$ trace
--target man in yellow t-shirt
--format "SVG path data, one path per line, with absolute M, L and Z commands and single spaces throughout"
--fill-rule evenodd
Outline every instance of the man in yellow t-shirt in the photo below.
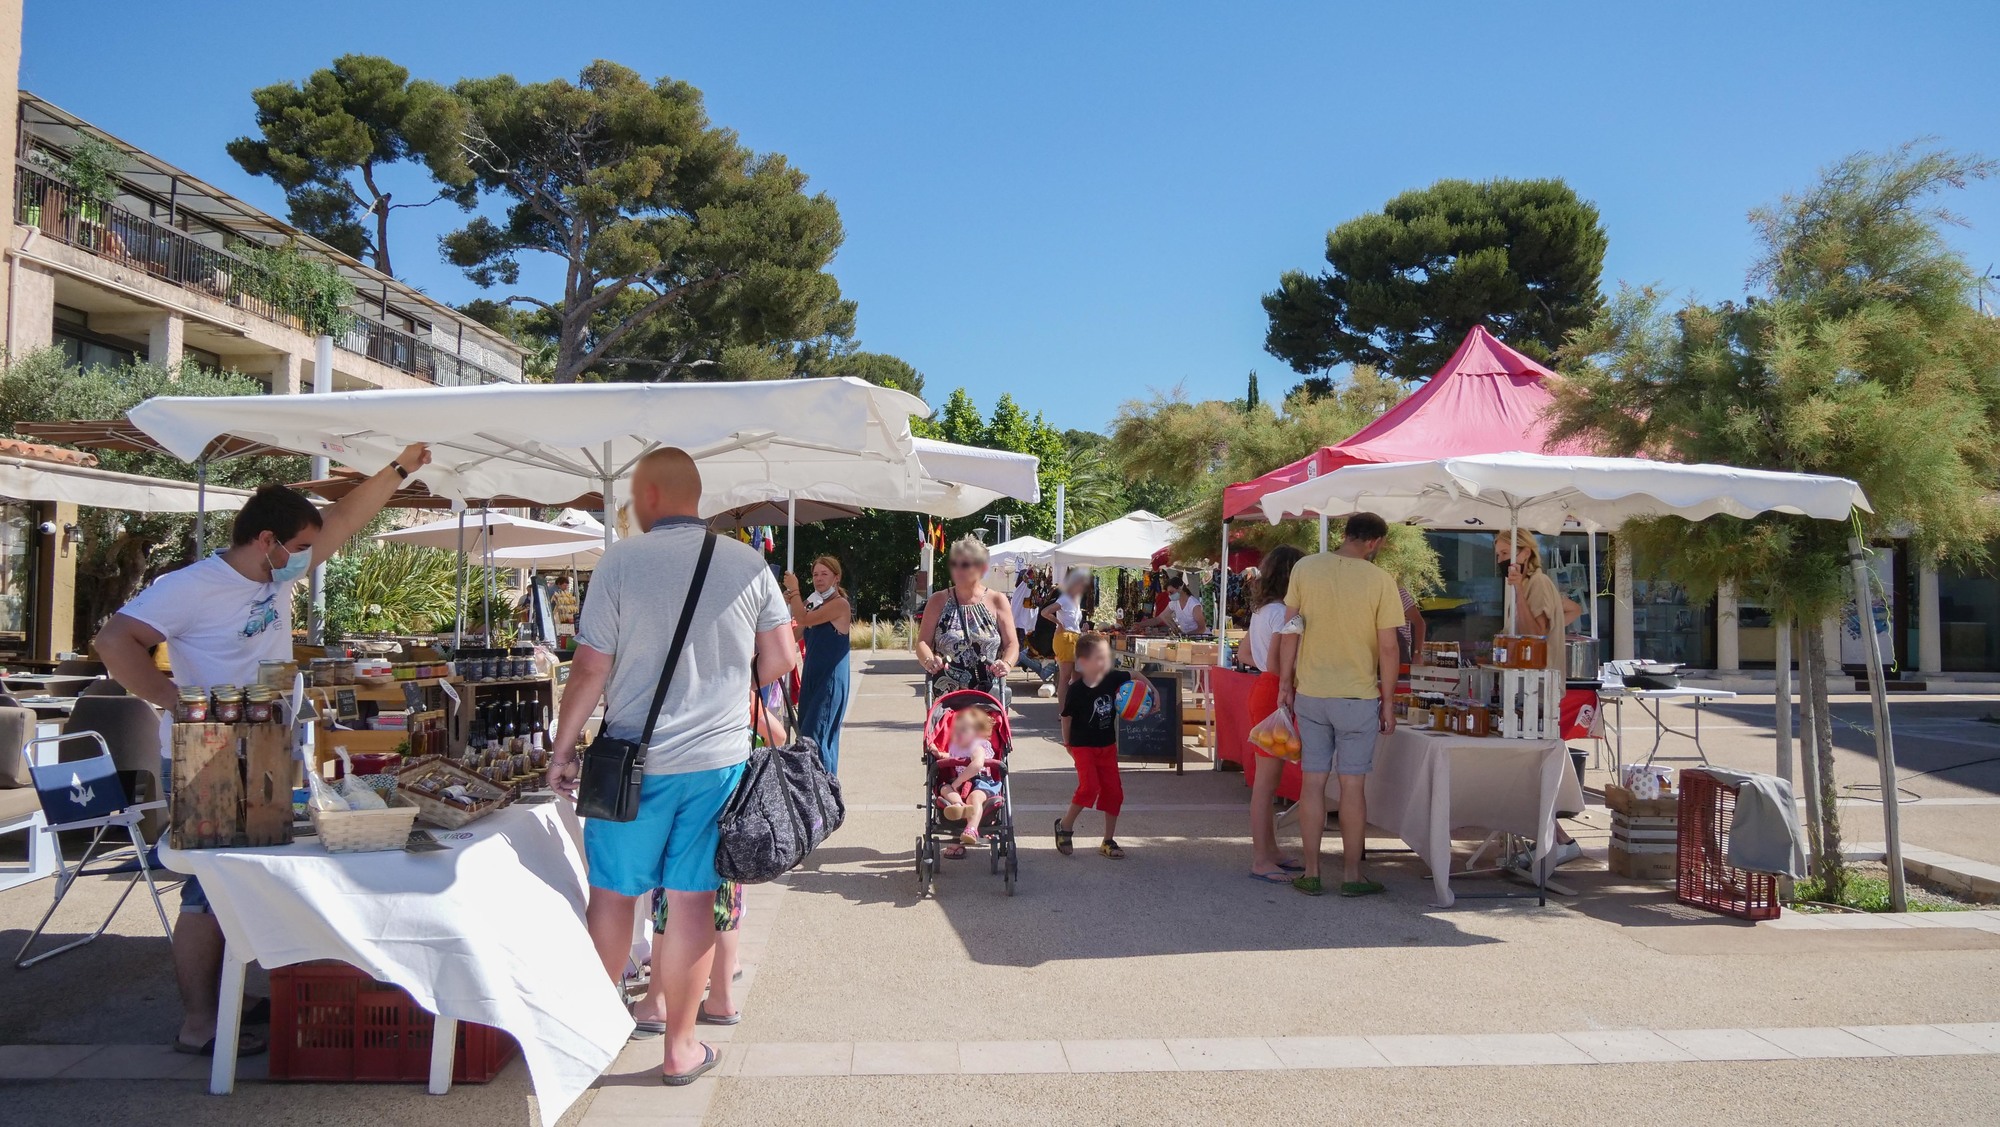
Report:
M 1367 821 L 1364 790 L 1378 738 L 1394 731 L 1394 693 L 1400 663 L 1399 628 L 1406 619 L 1396 580 L 1371 562 L 1387 536 L 1387 524 L 1373 512 L 1349 515 L 1339 548 L 1301 560 L 1294 568 L 1284 605 L 1303 620 L 1303 632 L 1280 634 L 1276 662 L 1281 704 L 1288 706 L 1300 730 L 1302 785 L 1299 807 L 1304 872 L 1292 882 L 1301 893 L 1317 896 L 1324 891 L 1318 870 L 1329 776 L 1338 772 L 1344 871 L 1341 895 L 1360 896 L 1383 892 L 1383 885 L 1361 875 Z

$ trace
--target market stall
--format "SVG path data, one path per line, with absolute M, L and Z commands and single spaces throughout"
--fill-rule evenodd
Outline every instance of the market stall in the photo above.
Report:
M 1371 511 L 1393 522 L 1549 532 L 1573 523 L 1594 531 L 1640 517 L 1675 516 L 1690 520 L 1778 512 L 1841 521 L 1869 505 L 1856 483 L 1842 478 L 1630 459 L 1550 456 L 1515 453 L 1349 467 L 1266 494 L 1258 504 L 1272 523 L 1297 513 L 1332 514 Z M 1508 763 L 1504 779 L 1482 779 L 1481 792 L 1547 795 L 1550 771 L 1568 775 L 1568 755 L 1559 733 L 1560 677 L 1547 670 L 1545 655 L 1522 660 L 1522 645 L 1496 638 L 1490 666 L 1474 669 L 1469 661 L 1434 670 L 1465 694 L 1422 707 L 1408 700 L 1405 715 L 1415 721 L 1384 748 L 1369 783 L 1370 819 L 1394 831 L 1429 860 L 1438 879 L 1448 878 L 1449 850 L 1438 838 L 1462 826 L 1524 835 L 1521 807 L 1444 815 L 1464 786 L 1439 785 L 1439 748 L 1456 749 L 1462 742 L 1483 756 L 1481 767 Z M 1436 745 L 1412 741 L 1443 738 L 1423 730 L 1448 723 L 1459 730 Z M 1383 807 L 1402 811 L 1395 826 L 1376 815 Z M 1537 869 L 1551 837 L 1537 836 Z M 1534 833 L 1549 828 L 1537 812 Z M 1423 809 L 1433 811 L 1427 821 L 1414 816 Z
M 459 1021 L 493 1027 L 512 1036 L 526 1062 L 543 1124 L 552 1125 L 617 1057 L 634 1026 L 616 990 L 606 979 L 582 920 L 586 891 L 579 829 L 566 803 L 504 809 L 450 836 L 443 851 L 329 853 L 314 839 L 263 848 L 159 849 L 163 866 L 199 878 L 226 937 L 222 994 L 210 1091 L 220 1095 L 233 1089 L 244 977 L 251 961 L 276 969 L 313 960 L 339 960 L 407 992 L 416 1005 L 438 1017 L 431 1041 L 430 1091 L 440 1094 L 449 1087 Z

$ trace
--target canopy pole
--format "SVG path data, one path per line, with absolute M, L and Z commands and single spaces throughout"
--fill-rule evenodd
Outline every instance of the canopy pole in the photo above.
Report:
M 796 498 L 795 492 L 787 492 L 787 537 L 786 570 L 787 574 L 795 574 Z
M 1884 666 L 1874 617 L 1869 579 L 1870 572 L 1859 537 L 1849 537 L 1849 557 L 1857 603 L 1856 623 L 1861 635 L 1868 669 L 1883 812 L 1887 863 L 1889 874 L 1892 912 L 1907 911 L 1907 892 L 1900 838 L 1900 816 L 1892 729 L 1884 681 Z
M 1065 540 L 1066 512 L 1066 482 L 1058 482 L 1055 512 L 1054 535 L 1055 543 L 1059 545 Z
M 604 471 L 601 480 L 601 499 L 604 506 L 604 546 L 607 548 L 615 542 L 618 522 L 618 513 L 615 495 L 615 479 L 612 474 L 612 447 L 610 442 L 605 442 L 603 450 L 603 461 Z
M 200 561 L 205 550 L 206 519 L 205 504 L 208 458 L 204 456 L 196 461 L 197 477 L 197 509 L 195 513 L 193 544 L 191 562 Z
M 1794 779 L 1793 749 L 1792 652 L 1792 624 L 1789 616 L 1777 616 L 1775 638 L 1774 685 L 1775 709 L 1775 764 L 1777 776 L 1790 784 Z
M 1503 632 L 1512 635 L 1515 631 L 1515 592 L 1503 580 Z M 1506 558 L 1509 562 L 1509 575 L 1512 570 L 1512 562 L 1517 552 L 1517 529 L 1518 514 L 1516 508 L 1510 504 Z
M 454 654 L 463 648 L 466 596 L 468 572 L 468 562 L 464 549 L 465 527 L 465 507 L 463 501 L 454 501 L 458 516 L 457 541 L 458 574 L 457 579 L 457 613 L 455 617 L 454 644 Z
M 1230 660 L 1227 633 L 1229 621 L 1227 607 L 1229 572 L 1228 563 L 1229 541 L 1229 522 L 1226 518 L 1221 525 L 1221 570 L 1217 598 L 1217 665 L 1226 667 Z
M 1329 549 L 1329 519 L 1327 513 L 1321 512 L 1318 517 L 1318 551 L 1325 554 Z
M 494 592 L 494 580 L 491 555 L 491 508 L 482 507 L 481 537 L 482 561 L 484 573 L 484 595 L 482 600 L 483 612 L 482 617 L 485 645 L 493 649 L 495 637 L 492 630 L 491 615 Z
M 1586 532 L 1588 543 L 1588 563 L 1589 635 L 1595 641 L 1599 636 L 1599 583 L 1598 572 L 1597 531 L 1591 530 Z
M 325 589 L 325 563 L 312 568 L 309 578 L 309 609 L 307 639 L 308 645 L 324 645 Z M 329 334 L 321 334 L 315 341 L 313 393 L 319 395 L 332 393 L 333 339 Z M 321 455 L 312 459 L 312 471 L 315 479 L 324 479 L 330 473 L 330 461 Z

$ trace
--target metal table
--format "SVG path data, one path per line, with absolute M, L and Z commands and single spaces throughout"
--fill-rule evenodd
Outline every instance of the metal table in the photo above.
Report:
M 1705 766 L 1710 765 L 1701 742 L 1700 725 L 1705 703 L 1712 700 L 1733 699 L 1739 694 L 1729 690 L 1685 685 L 1668 689 L 1636 689 L 1607 683 L 1599 689 L 1600 700 L 1609 700 L 1619 712 L 1614 726 L 1617 734 L 1614 752 L 1614 776 L 1623 762 L 1622 705 L 1624 699 L 1630 697 L 1653 722 L 1655 737 L 1644 763 L 1650 766 L 1656 759 L 1683 760 L 1698 760 Z M 1691 703 L 1694 715 L 1692 727 L 1685 729 L 1670 725 L 1664 718 L 1664 703 L 1677 700 Z M 1660 756 L 1660 747 L 1669 734 L 1684 738 L 1693 744 L 1694 755 Z

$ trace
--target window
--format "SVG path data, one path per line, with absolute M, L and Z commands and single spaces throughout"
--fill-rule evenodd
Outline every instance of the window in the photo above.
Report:
M 23 503 L 0 503 L 0 639 L 20 640 L 25 638 L 34 601 L 34 542 L 36 524 L 33 506 Z

